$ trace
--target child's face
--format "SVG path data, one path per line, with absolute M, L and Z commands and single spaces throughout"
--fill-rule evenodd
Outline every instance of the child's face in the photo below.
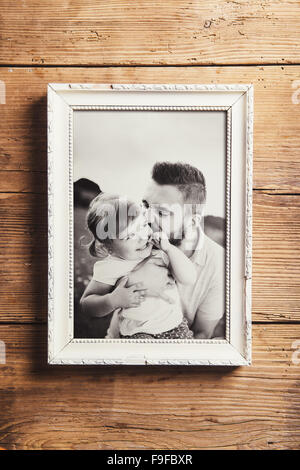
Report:
M 152 250 L 152 244 L 150 241 L 153 232 L 148 223 L 148 221 L 144 213 L 142 213 L 121 233 L 118 239 L 111 240 L 112 251 L 114 255 L 127 260 L 141 260 L 149 256 Z

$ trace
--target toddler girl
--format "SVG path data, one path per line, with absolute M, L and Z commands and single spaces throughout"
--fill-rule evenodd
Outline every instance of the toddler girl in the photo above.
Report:
M 179 295 L 175 280 L 183 284 L 194 283 L 196 274 L 193 264 L 177 247 L 171 245 L 167 237 L 161 232 L 153 233 L 149 225 L 145 209 L 141 206 L 118 196 L 102 193 L 93 200 L 90 206 L 87 217 L 88 227 L 94 238 L 90 246 L 90 253 L 99 259 L 94 265 L 93 276 L 82 297 L 81 302 L 83 312 L 98 317 L 104 316 L 118 309 L 119 332 L 121 338 L 170 338 L 193 338 L 193 333 L 189 330 L 187 322 L 183 317 Z M 143 268 L 139 276 L 139 269 L 146 264 L 156 264 L 159 259 L 159 265 L 163 265 L 169 270 L 170 280 L 166 293 L 166 286 L 162 286 L 161 293 L 147 291 L 147 281 Z

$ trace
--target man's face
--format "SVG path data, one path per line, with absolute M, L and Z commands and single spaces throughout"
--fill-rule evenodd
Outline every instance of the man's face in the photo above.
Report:
M 154 232 L 157 231 L 161 231 L 165 232 L 169 239 L 173 242 L 177 242 L 178 245 L 183 236 L 184 210 L 183 194 L 174 186 L 168 185 L 160 185 L 152 180 L 146 190 L 145 196 L 143 200 L 145 206 L 149 208 L 150 220 L 151 226 Z

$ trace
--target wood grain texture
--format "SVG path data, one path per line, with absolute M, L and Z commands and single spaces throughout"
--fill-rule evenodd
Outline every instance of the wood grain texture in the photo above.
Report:
M 276 321 L 287 320 L 300 322 L 300 202 L 299 196 L 285 196 L 259 192 L 254 194 L 253 221 L 253 320 Z
M 14 170 L 0 170 L 0 193 L 27 193 L 40 194 L 44 197 L 47 191 L 47 176 L 46 171 Z
M 0 309 L 1 313 L 0 322 L 45 322 L 47 317 L 47 224 L 46 215 L 47 211 L 45 194 L 9 194 L 1 193 L 0 198 L 0 215 L 4 228 L 0 233 Z M 253 236 L 254 241 L 253 262 L 253 321 L 300 321 L 300 200 L 299 196 L 285 195 L 254 191 Z
M 54 0 L 50 2 L 1 0 L 0 64 L 0 340 L 6 343 L 7 363 L 0 366 L 0 447 L 12 449 L 300 449 L 300 365 L 294 361 L 299 360 L 300 318 L 300 196 L 300 153 L 300 72 L 300 9 L 298 0 L 238 0 L 144 1 L 113 0 L 109 2 Z M 266 323 L 253 325 L 254 366 L 248 368 L 224 369 L 219 368 L 57 367 L 46 366 L 47 254 L 46 197 L 46 86 L 48 82 L 159 83 L 254 83 L 255 95 L 254 156 L 254 190 L 253 320 Z M 6 104 L 3 104 L 3 84 L 6 89 Z
M 300 337 L 300 325 L 255 325 L 254 330 L 254 366 L 233 369 L 172 367 L 168 368 L 108 367 L 58 367 L 46 365 L 46 327 L 29 325 L 0 325 L 0 337 L 7 345 L 7 363 L 0 366 L 1 377 L 0 388 L 0 428 L 0 445 L 5 448 L 20 449 L 183 449 L 219 448 L 234 449 L 299 449 L 300 429 L 299 365 L 294 364 L 295 354 L 293 342 Z
M 47 2 L 32 0 L 17 2 L 2 0 L 1 9 L 3 14 L 0 43 L 0 56 L 2 64 L 29 64 L 126 65 L 155 64 L 164 65 L 215 64 L 300 63 L 300 25 L 299 4 L 298 0 L 250 0 L 212 0 L 208 2 L 204 0 L 179 1 L 169 0 L 162 2 L 150 0 L 135 2 L 128 0 L 113 0 L 109 2 L 102 2 L 74 0 L 54 0 Z
M 13 170 L 14 174 L 0 173 L 0 191 L 29 191 L 40 192 L 46 178 L 38 172 L 46 172 L 46 87 L 48 82 L 143 83 L 213 83 L 254 83 L 255 95 L 254 150 L 254 188 L 276 189 L 285 192 L 300 192 L 300 184 L 299 180 L 300 166 L 299 150 L 300 146 L 300 94 L 297 98 L 297 88 L 293 88 L 299 78 L 300 67 L 290 66 L 286 67 L 200 67 L 187 68 L 107 68 L 103 69 L 25 68 L 0 68 L 0 79 L 6 83 L 6 105 L 0 105 L 2 119 L 0 123 L 0 170 Z M 299 104 L 293 104 L 292 99 L 294 93 L 294 98 L 299 99 Z M 28 170 L 36 173 L 26 174 L 18 170 Z

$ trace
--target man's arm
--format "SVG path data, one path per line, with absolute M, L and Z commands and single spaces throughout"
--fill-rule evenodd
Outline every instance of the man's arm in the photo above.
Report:
M 225 278 L 224 255 L 223 251 L 218 250 L 218 252 L 211 256 L 208 263 L 209 269 L 206 270 L 207 276 L 206 295 L 202 298 L 197 310 L 192 327 L 196 339 L 209 339 L 216 336 L 215 329 L 224 315 L 225 309 Z M 220 332 L 216 333 L 219 337 Z
M 161 259 L 151 259 L 143 263 L 134 270 L 128 275 L 128 281 L 127 285 L 130 286 L 136 283 L 141 283 L 146 291 L 146 297 L 159 297 L 166 301 L 170 303 L 174 302 L 172 298 L 168 296 L 165 290 L 173 286 L 175 282 L 173 278 L 169 275 L 169 271 Z
M 172 298 L 168 296 L 165 290 L 174 285 L 174 279 L 168 275 L 168 270 L 161 259 L 154 259 L 150 261 L 148 260 L 143 262 L 128 275 L 127 285 L 130 286 L 142 282 L 147 297 L 159 297 L 170 303 L 174 302 Z M 114 311 L 107 334 L 107 338 L 118 338 L 119 336 L 118 314 Z

